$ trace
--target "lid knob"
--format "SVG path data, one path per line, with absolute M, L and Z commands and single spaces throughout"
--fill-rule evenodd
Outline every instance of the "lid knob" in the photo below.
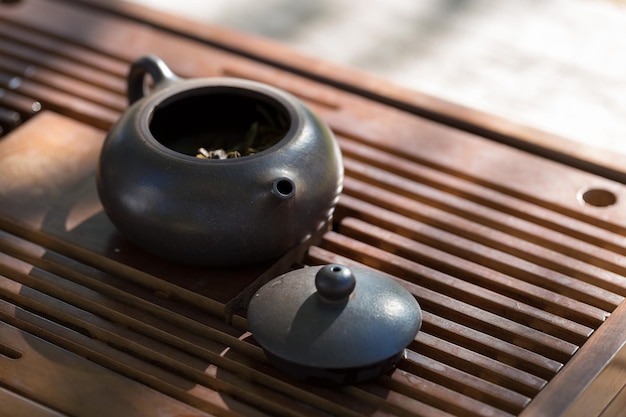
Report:
M 347 300 L 354 289 L 356 285 L 356 280 L 352 271 L 346 266 L 334 264 L 330 264 L 325 266 L 318 271 L 315 276 L 315 286 L 319 295 L 324 299 L 331 301 L 336 301 Z

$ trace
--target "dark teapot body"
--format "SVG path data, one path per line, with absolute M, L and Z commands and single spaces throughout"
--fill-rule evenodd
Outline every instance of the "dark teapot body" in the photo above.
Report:
M 263 84 L 233 78 L 177 79 L 158 58 L 147 57 L 134 63 L 129 80 L 129 94 L 132 104 L 108 134 L 102 150 L 97 175 L 98 192 L 107 216 L 126 237 L 148 251 L 168 259 L 189 264 L 227 266 L 263 261 L 278 257 L 305 240 L 328 223 L 341 190 L 343 175 L 340 151 L 329 128 L 296 98 L 282 91 Z M 156 85 L 153 93 L 143 96 L 144 75 L 151 74 Z M 237 155 L 220 159 L 205 154 L 218 148 L 222 154 Z

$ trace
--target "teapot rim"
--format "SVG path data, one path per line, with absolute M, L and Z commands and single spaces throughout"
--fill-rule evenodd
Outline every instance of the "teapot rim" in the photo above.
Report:
M 229 77 L 214 77 L 182 80 L 165 88 L 154 91 L 131 105 L 138 108 L 137 116 L 134 121 L 139 133 L 147 145 L 162 153 L 188 163 L 193 163 L 202 165 L 211 164 L 239 164 L 265 157 L 285 146 L 300 135 L 303 125 L 303 115 L 304 109 L 296 105 L 296 98 L 281 90 L 255 81 Z M 156 109 L 186 98 L 203 95 L 224 94 L 225 92 L 254 98 L 280 107 L 288 117 L 289 128 L 280 140 L 268 148 L 251 155 L 238 158 L 216 159 L 203 159 L 171 149 L 156 138 L 149 127 Z

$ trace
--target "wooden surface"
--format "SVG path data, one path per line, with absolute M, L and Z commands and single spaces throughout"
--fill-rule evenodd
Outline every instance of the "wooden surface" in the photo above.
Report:
M 625 245 L 626 218 L 624 172 L 601 152 L 587 163 L 578 152 L 558 147 L 540 148 L 544 136 L 528 142 L 520 129 L 508 133 L 516 143 L 529 143 L 535 154 L 492 140 L 502 135 L 489 118 L 472 116 L 472 128 L 467 130 L 447 104 L 431 100 L 418 107 L 410 94 L 372 78 L 300 58 L 275 45 L 211 27 L 196 28 L 158 14 L 124 6 L 111 13 L 103 2 L 25 0 L 16 4 L 0 4 L 0 106 L 20 119 L 3 125 L 0 152 L 0 400 L 17 413 L 47 415 L 107 415 L 112 400 L 119 415 L 204 415 L 416 415 L 499 416 L 618 415 L 624 397 Z M 305 254 L 239 270 L 221 270 L 184 267 L 149 256 L 122 238 L 103 213 L 95 191 L 94 174 L 100 146 L 107 130 L 125 108 L 125 78 L 129 62 L 146 53 L 157 53 L 182 77 L 237 76 L 269 83 L 297 95 L 331 125 L 342 149 L 347 177 L 332 230 Z M 246 328 L 245 301 L 257 284 L 285 269 L 328 262 L 367 265 L 391 276 L 414 294 L 424 310 L 424 325 L 396 370 L 368 384 L 331 390 L 297 383 L 274 371 Z M 606 207 L 580 202 L 581 191 L 595 189 L 617 200 Z M 79 385 L 82 390 L 69 392 L 68 385 Z
M 626 163 L 626 156 L 619 152 L 610 152 L 577 142 L 499 117 L 415 91 L 399 87 L 378 77 L 349 68 L 342 67 L 304 55 L 261 38 L 222 28 L 191 21 L 129 3 L 104 0 L 87 0 L 87 2 L 102 9 L 115 12 L 139 21 L 149 20 L 151 25 L 205 42 L 236 53 L 295 73 L 304 74 L 325 84 L 332 85 L 419 115 L 519 148 L 560 158 L 570 165 L 581 166 L 605 176 L 624 182 L 624 167 Z M 65 0 L 82 4 L 86 0 Z

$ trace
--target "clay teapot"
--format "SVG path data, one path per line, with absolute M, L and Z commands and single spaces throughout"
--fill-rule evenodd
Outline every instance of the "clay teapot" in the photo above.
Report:
M 106 214 L 117 228 L 129 239 L 142 248 L 161 257 L 188 264 L 219 266 L 238 265 L 274 259 L 303 242 L 328 223 L 342 188 L 343 170 L 339 148 L 328 126 L 294 96 L 271 86 L 247 80 L 232 78 L 181 79 L 174 74 L 161 59 L 148 55 L 132 63 L 128 79 L 129 107 L 108 133 L 101 152 L 97 174 L 97 189 Z M 155 85 L 148 92 L 148 74 Z

